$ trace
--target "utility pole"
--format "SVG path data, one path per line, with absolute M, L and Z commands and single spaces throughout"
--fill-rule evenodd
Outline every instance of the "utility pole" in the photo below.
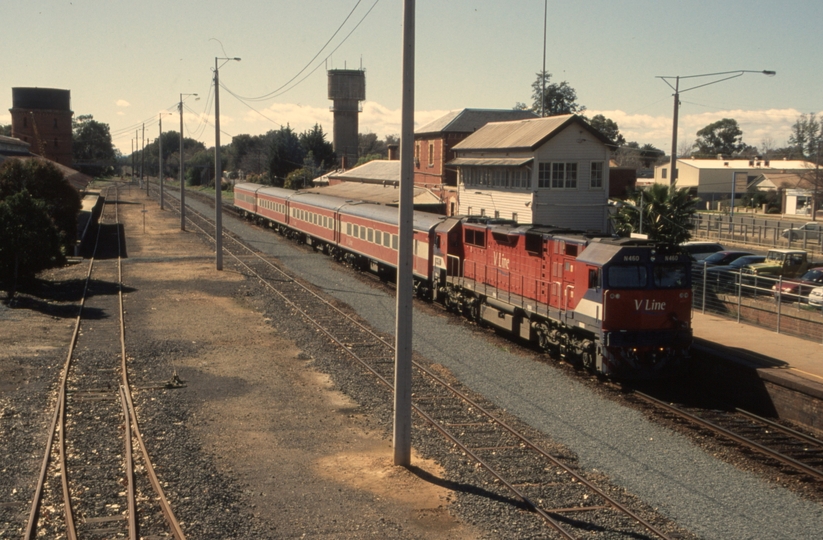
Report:
M 185 189 L 184 178 L 183 135 L 183 95 L 181 92 L 179 104 L 180 128 L 180 133 L 179 156 L 180 161 L 179 168 L 180 196 L 181 231 L 185 231 Z
M 223 268 L 222 239 L 222 167 L 220 149 L 220 124 L 219 101 L 219 71 L 218 60 L 224 60 L 227 62 L 232 60 L 237 61 L 242 60 L 238 57 L 230 58 L 225 58 L 215 57 L 214 83 L 215 93 L 215 223 L 216 229 L 215 233 L 216 251 L 216 269 L 221 272 Z
M 142 128 L 142 139 L 141 162 L 141 184 L 144 177 L 145 153 L 145 123 L 143 123 Z M 149 195 L 149 191 L 148 186 L 149 185 L 148 178 L 147 174 L 145 178 L 146 192 L 147 196 Z
M 395 465 L 409 467 L 411 455 L 411 402 L 413 286 L 413 201 L 414 187 L 413 183 L 414 113 L 415 0 L 403 0 L 402 85 L 401 126 L 400 200 L 398 216 L 399 248 L 397 258 L 395 376 L 393 443 Z
M 134 139 L 131 140 L 132 151 L 131 155 L 132 159 L 131 182 L 132 183 L 133 183 L 135 178 L 135 160 Z
M 138 137 L 139 130 L 135 130 L 135 153 L 140 150 L 139 149 L 139 135 Z M 140 182 L 139 186 L 142 190 L 142 175 L 139 177 Z M 135 171 L 136 169 L 137 161 L 135 155 Z M 136 172 L 135 174 L 135 178 L 138 178 L 138 176 Z
M 545 77 L 546 71 L 546 47 L 547 25 L 547 0 L 544 0 L 544 23 L 543 46 L 543 59 L 541 75 L 542 88 L 541 97 L 541 117 L 545 117 L 545 91 L 546 81 Z
M 159 123 L 158 152 L 158 171 L 160 191 L 160 207 L 162 211 L 164 208 L 164 182 L 163 161 L 162 138 L 162 117 L 163 113 L 159 113 Z

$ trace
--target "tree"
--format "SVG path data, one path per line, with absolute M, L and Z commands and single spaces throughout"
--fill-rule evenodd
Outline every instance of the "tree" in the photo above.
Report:
M 304 132 L 299 135 L 299 140 L 301 145 L 307 156 L 311 155 L 313 161 L 312 165 L 317 168 L 323 170 L 333 167 L 336 160 L 336 156 L 334 152 L 332 143 L 326 141 L 322 127 L 316 123 L 313 128 Z
M 624 137 L 619 133 L 619 129 L 617 123 L 601 114 L 596 115 L 589 121 L 590 125 L 599 131 L 612 142 L 615 147 L 623 146 L 626 142 Z
M 38 272 L 62 263 L 65 259 L 60 243 L 59 233 L 54 223 L 49 217 L 45 203 L 41 200 L 34 199 L 28 191 L 24 189 L 0 201 L 0 280 L 7 284 L 7 299 L 13 298 L 19 280 L 31 278 Z
M 95 121 L 92 115 L 80 115 L 73 122 L 73 137 L 72 146 L 75 168 L 94 177 L 113 174 L 116 161 L 115 149 L 112 140 L 109 125 Z
M 817 155 L 819 151 L 819 146 L 823 140 L 823 119 L 818 119 L 814 113 L 807 114 L 801 114 L 792 127 L 792 132 L 788 140 L 789 145 L 797 149 L 798 153 L 802 156 L 809 159 L 817 159 Z
M 732 156 L 742 151 L 746 146 L 742 141 L 742 131 L 739 127 L 737 121 L 733 119 L 725 118 L 708 125 L 697 132 L 698 137 L 693 146 L 701 157 L 714 157 L 719 154 L 727 156 Z
M 0 135 L 4 136 L 11 137 L 11 124 L 0 124 Z
M 688 240 L 691 236 L 690 230 L 692 226 L 690 220 L 691 216 L 696 213 L 698 200 L 690 197 L 688 188 L 678 188 L 674 182 L 671 186 L 655 184 L 645 191 L 642 190 L 631 192 L 627 200 L 631 205 L 624 205 L 611 217 L 617 234 L 625 236 L 640 231 L 640 208 L 643 215 L 643 232 L 653 241 L 676 245 Z
M 551 74 L 544 71 L 536 74 L 537 78 L 532 85 L 533 90 L 532 95 L 533 100 L 532 111 L 539 115 L 548 116 L 583 113 L 587 108 L 577 103 L 576 91 L 565 81 L 558 83 L 551 83 Z M 542 91 L 545 82 L 545 99 Z
M 271 180 L 275 185 L 283 185 L 288 174 L 294 170 L 301 167 L 306 153 L 301 145 L 298 137 L 288 125 L 273 133 L 273 137 L 269 149 L 269 172 Z
M 32 198 L 42 201 L 48 216 L 55 225 L 59 234 L 61 246 L 65 252 L 73 251 L 77 230 L 77 216 L 82 206 L 79 194 L 68 182 L 58 168 L 49 161 L 38 159 L 21 160 L 9 159 L 0 166 L 0 200 L 4 200 L 21 191 L 27 191 Z
M 666 154 L 652 145 L 647 143 L 641 147 L 638 142 L 632 141 L 618 148 L 614 158 L 617 164 L 622 167 L 646 168 L 650 168 L 662 158 Z

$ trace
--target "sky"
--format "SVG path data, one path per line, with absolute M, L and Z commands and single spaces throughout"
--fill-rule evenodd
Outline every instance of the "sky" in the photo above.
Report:
M 241 57 L 221 65 L 219 102 L 222 145 L 238 134 L 259 134 L 288 125 L 299 133 L 319 123 L 331 140 L 332 115 L 327 94 L 327 69 L 366 69 L 366 96 L 360 117 L 360 132 L 382 136 L 400 133 L 402 0 L 162 0 L 24 0 L 3 3 L 4 23 L 0 38 L 0 124 L 9 123 L 13 87 L 69 88 L 74 116 L 89 114 L 110 126 L 116 148 L 129 155 L 136 131 L 145 125 L 147 139 L 156 139 L 162 114 L 164 130 L 179 130 L 178 102 L 185 93 L 184 110 L 184 133 L 212 147 L 215 138 L 213 76 L 215 57 Z M 668 153 L 671 148 L 673 91 L 659 76 L 688 76 L 739 70 L 758 71 L 681 93 L 678 140 L 692 142 L 700 128 L 722 118 L 735 118 L 743 129 L 743 141 L 753 146 L 785 146 L 797 115 L 823 110 L 823 71 L 821 67 L 823 3 L 818 0 L 749 1 L 657 0 L 548 0 L 545 63 L 553 82 L 569 82 L 589 117 L 600 113 L 616 122 L 626 140 L 652 144 Z M 520 102 L 532 105 L 531 86 L 543 64 L 544 0 L 420 0 L 416 1 L 415 124 L 421 126 L 451 111 L 466 108 L 510 109 Z M 712 82 L 720 77 L 681 79 L 681 89 Z M 762 76 L 761 70 L 777 71 L 776 77 Z

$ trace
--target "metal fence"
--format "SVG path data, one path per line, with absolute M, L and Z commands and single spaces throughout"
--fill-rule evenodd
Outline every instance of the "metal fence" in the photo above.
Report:
M 783 221 L 755 215 L 736 215 L 731 218 L 727 215 L 699 213 L 691 218 L 693 240 L 712 240 L 718 242 L 765 249 L 772 248 L 788 248 L 808 251 L 812 259 L 823 259 L 823 230 L 813 231 L 799 230 L 803 224 L 795 221 Z
M 700 312 L 718 314 L 743 322 L 754 324 L 775 331 L 823 343 L 823 306 L 810 305 L 808 296 L 811 288 L 807 285 L 795 292 L 784 292 L 784 279 L 758 276 L 741 272 L 716 271 L 704 265 L 695 264 L 692 272 L 693 284 L 693 309 Z

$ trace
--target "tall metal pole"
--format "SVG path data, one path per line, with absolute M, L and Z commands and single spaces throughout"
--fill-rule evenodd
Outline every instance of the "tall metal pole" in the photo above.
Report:
M 216 268 L 219 272 L 223 269 L 222 248 L 222 184 L 220 142 L 219 90 L 219 81 L 218 58 L 215 58 L 214 86 L 215 98 L 214 105 L 215 103 L 215 225 L 216 229 L 215 233 L 216 251 Z
M 677 145 L 679 105 L 679 83 L 680 77 L 676 76 L 676 81 L 674 99 L 673 122 L 672 143 L 670 167 L 670 185 L 674 184 L 676 180 Z
M 412 349 L 413 251 L 413 206 L 414 88 L 415 32 L 415 0 L 404 0 L 403 7 L 402 80 L 400 178 L 399 235 L 396 299 L 396 335 L 394 417 L 393 435 L 394 465 L 409 466 L 411 455 L 411 369 Z
M 184 179 L 183 134 L 183 95 L 181 92 L 179 106 L 180 126 L 180 133 L 179 156 L 180 161 L 179 168 L 180 196 L 181 231 L 185 231 L 185 186 Z
M 132 162 L 131 179 L 131 183 L 133 184 L 135 177 L 135 159 L 134 140 L 133 138 L 131 142 L 132 144 Z
M 139 138 L 138 134 L 139 130 L 135 130 L 135 151 L 134 149 L 135 155 L 139 148 Z M 140 177 L 140 183 L 139 185 L 142 190 L 142 177 Z M 135 170 L 137 165 L 136 155 L 135 158 Z M 135 172 L 135 178 L 138 178 L 138 176 Z
M 144 175 L 145 157 L 145 123 L 142 126 L 142 139 L 141 162 L 141 183 L 143 180 Z M 146 191 L 147 197 L 149 194 L 149 190 L 148 186 L 149 184 L 148 179 L 148 175 L 146 175 Z
M 160 207 L 162 211 L 164 208 L 164 183 L 163 160 L 162 137 L 162 112 L 159 115 L 159 126 L 158 149 L 159 154 L 158 163 L 158 170 L 160 193 Z
M 547 25 L 547 0 L 544 0 L 544 24 L 543 47 L 543 59 L 541 75 L 542 88 L 541 97 L 541 117 L 545 117 L 545 90 L 546 82 L 545 78 L 546 68 L 546 47 Z

